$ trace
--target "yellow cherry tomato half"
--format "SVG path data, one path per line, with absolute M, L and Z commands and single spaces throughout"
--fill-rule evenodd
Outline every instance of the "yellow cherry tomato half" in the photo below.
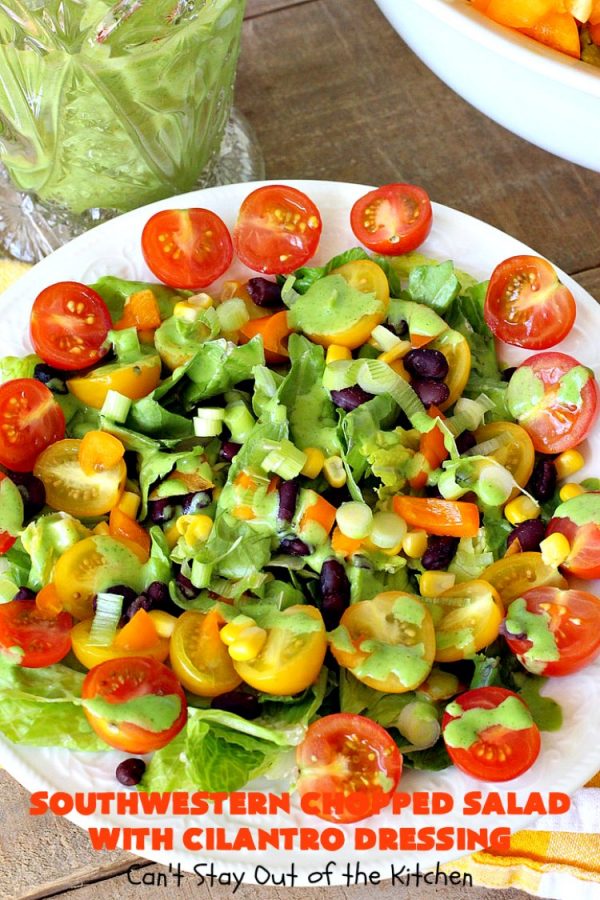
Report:
M 551 586 L 567 589 L 568 585 L 565 579 L 556 568 L 547 565 L 543 562 L 541 553 L 537 552 L 517 553 L 499 560 L 487 568 L 481 575 L 481 579 L 489 583 L 498 593 L 506 609 L 516 599 L 532 588 Z
M 456 585 L 428 603 L 435 629 L 436 643 L 435 661 L 442 663 L 453 662 L 464 659 L 478 652 L 497 638 L 504 615 L 504 607 L 496 590 L 487 581 L 475 580 Z
M 321 670 L 327 647 L 326 631 L 321 614 L 314 606 L 294 605 L 280 612 L 274 625 L 268 629 L 267 639 L 260 653 L 251 661 L 234 661 L 235 670 L 244 682 L 265 693 L 279 695 L 293 695 L 305 689 L 315 682 Z
M 350 671 L 355 678 L 376 690 L 389 693 L 402 693 L 413 690 L 425 681 L 431 671 L 436 648 L 434 627 L 431 615 L 424 601 L 408 593 L 392 591 L 382 593 L 370 600 L 352 604 L 343 614 L 338 627 L 329 635 L 330 649 L 340 665 Z
M 440 405 L 440 409 L 444 411 L 455 403 L 462 394 L 468 381 L 471 369 L 471 353 L 469 344 L 465 337 L 457 331 L 448 329 L 435 340 L 427 345 L 427 348 L 441 351 L 448 361 L 449 371 L 445 381 L 450 391 L 448 399 Z
M 117 464 L 109 468 L 98 470 L 92 474 L 86 474 L 82 468 L 79 459 L 82 440 L 65 439 L 52 444 L 39 455 L 34 467 L 34 475 L 43 482 L 46 494 L 46 503 L 54 509 L 65 512 L 77 518 L 94 518 L 108 513 L 117 503 L 123 491 L 127 476 L 126 464 L 122 458 Z
M 524 487 L 531 477 L 535 461 L 535 450 L 531 439 L 525 429 L 515 423 L 498 421 L 480 427 L 475 433 L 475 438 L 478 444 L 493 440 L 502 442 L 499 447 L 486 454 L 506 468 L 513 476 L 518 485 Z M 511 496 L 515 496 L 518 492 L 516 488 Z
M 333 344 L 355 349 L 365 343 L 369 338 L 373 329 L 386 318 L 390 298 L 387 277 L 379 265 L 368 260 L 355 260 L 334 270 L 329 274 L 342 276 L 350 286 L 361 292 L 374 294 L 381 303 L 380 310 L 376 313 L 364 316 L 344 331 L 328 334 L 310 334 L 312 341 L 328 347 Z
M 235 670 L 227 648 L 220 638 L 220 629 L 226 624 L 225 620 L 216 609 L 205 613 L 195 610 L 189 610 L 178 618 L 171 638 L 170 651 L 170 660 L 172 669 L 183 686 L 192 693 L 204 697 L 215 697 L 233 690 L 241 683 L 242 679 Z
M 138 657 L 153 658 L 163 663 L 169 655 L 169 639 L 158 636 L 155 642 L 148 647 L 129 649 L 115 645 L 115 641 L 110 646 L 101 646 L 90 644 L 89 639 L 90 631 L 93 619 L 87 619 L 76 624 L 71 631 L 72 649 L 76 657 L 86 668 L 90 669 L 99 664 L 111 659 L 131 657 Z M 118 629 L 116 639 L 123 629 Z
M 102 366 L 86 375 L 70 379 L 67 383 L 70 392 L 83 403 L 95 409 L 101 409 L 110 389 L 134 400 L 141 399 L 153 391 L 159 384 L 161 372 L 161 360 L 157 353 L 153 351 L 126 365 L 116 363 Z

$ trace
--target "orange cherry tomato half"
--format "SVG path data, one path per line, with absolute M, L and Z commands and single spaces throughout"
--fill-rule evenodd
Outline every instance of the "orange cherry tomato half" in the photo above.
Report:
M 447 750 L 454 764 L 468 775 L 486 781 L 501 782 L 514 779 L 529 769 L 538 757 L 541 743 L 539 729 L 533 722 L 525 704 L 518 695 L 501 687 L 490 686 L 471 690 L 459 696 L 447 708 L 442 720 L 442 731 Z M 505 703 L 508 699 L 513 707 L 503 706 L 505 713 L 488 714 Z M 461 733 L 457 741 L 456 726 L 450 727 L 457 719 L 461 722 Z M 465 746 L 470 734 L 473 738 L 472 742 Z M 525 707 L 522 712 L 517 704 Z
M 565 354 L 553 351 L 538 354 L 529 358 L 522 363 L 511 378 L 507 397 L 510 410 L 521 426 L 529 433 L 536 451 L 548 454 L 559 454 L 578 445 L 587 437 L 598 415 L 600 392 L 592 373 L 584 380 L 585 370 L 576 359 Z
M 287 339 L 292 332 L 288 320 L 288 311 L 284 310 L 261 318 L 250 319 L 240 330 L 240 342 L 245 343 L 257 335 L 262 335 L 266 361 L 275 364 L 285 362 L 289 357 L 287 346 Z
M 61 408 L 55 400 L 51 391 L 35 379 L 14 379 L 0 386 L 0 464 L 17 472 L 31 472 L 38 456 L 47 446 L 64 437 L 65 431 L 65 419 Z
M 70 650 L 71 644 L 70 632 L 73 624 L 73 619 L 67 612 L 61 612 L 55 617 L 50 617 L 38 609 L 34 600 L 14 600 L 8 603 L 0 605 L 0 649 L 8 652 L 12 648 L 18 648 L 24 653 L 18 663 L 23 667 L 36 668 L 48 666 L 57 662 L 64 658 Z
M 97 362 L 107 354 L 111 347 L 105 342 L 112 323 L 108 308 L 102 298 L 92 289 L 78 282 L 60 282 L 45 288 L 38 296 L 33 305 L 30 322 L 31 339 L 37 354 L 47 363 L 57 368 L 69 371 L 83 369 Z
M 253 191 L 241 204 L 233 236 L 236 253 L 242 262 L 255 271 L 274 274 L 287 274 L 306 263 L 316 253 L 322 229 L 322 222 L 318 208 L 308 196 L 295 188 L 283 185 L 267 185 Z
M 480 517 L 477 505 L 471 502 L 447 500 L 435 498 L 424 498 L 396 495 L 393 499 L 393 509 L 395 513 L 406 521 L 411 527 L 420 528 L 433 535 L 464 537 L 473 537 L 477 535 L 480 525 Z
M 556 532 L 562 533 L 570 543 L 571 551 L 565 562 L 561 567 L 566 573 L 582 579 L 591 579 L 600 578 L 600 492 L 589 492 L 560 505 L 555 512 L 555 517 L 550 521 L 547 531 L 548 536 Z M 576 499 L 580 500 L 579 504 L 573 503 Z
M 600 652 L 600 599 L 591 593 L 574 589 L 562 590 L 556 587 L 541 587 L 527 592 L 511 604 L 507 616 L 504 632 L 508 645 L 524 667 L 535 674 L 550 676 L 567 675 L 577 671 L 592 661 Z M 516 605 L 524 602 L 527 612 L 539 617 L 540 632 L 532 633 L 531 640 L 525 633 L 513 633 L 509 628 L 512 613 Z
M 322 717 L 309 726 L 305 738 L 298 747 L 296 757 L 300 772 L 297 785 L 305 810 L 325 820 L 341 823 L 355 822 L 377 813 L 388 804 L 402 774 L 402 757 L 392 737 L 382 726 L 363 716 L 347 713 L 339 713 Z
M 157 660 L 145 657 L 124 657 L 108 660 L 89 670 L 83 685 L 82 694 L 83 700 L 98 699 L 115 706 L 115 718 L 97 714 L 84 707 L 86 715 L 91 726 L 101 739 L 111 746 L 132 754 L 144 754 L 160 749 L 170 742 L 183 728 L 187 719 L 187 705 L 185 696 L 180 684 L 173 672 Z M 153 731 L 137 723 L 122 721 L 118 706 L 150 695 L 178 697 L 180 704 L 180 712 L 172 723 L 161 731 Z
M 545 260 L 534 256 L 514 256 L 500 263 L 492 273 L 486 295 L 484 311 L 486 322 L 495 336 L 506 343 L 532 350 L 540 350 L 554 346 L 566 337 L 571 330 L 576 316 L 576 304 L 571 291 L 559 282 L 557 274 L 552 265 Z
M 142 235 L 142 252 L 147 265 L 158 279 L 174 288 L 195 290 L 208 286 L 226 271 L 233 257 L 233 248 L 230 234 L 224 222 L 213 212 L 200 208 L 183 210 L 163 210 L 153 215 L 145 225 Z
M 395 183 L 383 186 L 366 194 L 355 203 L 351 211 L 351 225 L 353 233 L 362 244 L 377 253 L 392 255 L 398 255 L 414 250 L 424 242 L 432 228 L 432 208 L 428 194 L 420 187 L 408 184 Z

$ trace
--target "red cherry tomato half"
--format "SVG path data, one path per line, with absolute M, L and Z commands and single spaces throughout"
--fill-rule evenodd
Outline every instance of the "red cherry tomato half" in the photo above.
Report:
M 300 771 L 297 785 L 306 810 L 326 820 L 341 823 L 355 822 L 374 814 L 388 804 L 400 778 L 403 758 L 390 734 L 378 724 L 363 716 L 346 713 L 340 713 L 323 717 L 310 725 L 303 741 L 297 748 L 297 761 Z
M 109 310 L 101 297 L 93 289 L 77 282 L 60 282 L 44 289 L 38 296 L 33 305 L 30 322 L 31 339 L 36 352 L 46 363 L 59 369 L 71 371 L 86 368 L 102 359 L 109 350 L 109 345 L 104 346 L 108 332 L 112 326 Z
M 322 229 L 321 217 L 317 207 L 310 198 L 297 189 L 282 185 L 267 185 L 253 191 L 241 205 L 233 236 L 234 246 L 239 259 L 250 268 L 258 272 L 276 274 L 287 274 L 304 265 L 316 253 Z
M 130 722 L 114 721 L 108 717 L 97 715 L 85 709 L 86 716 L 95 732 L 109 745 L 128 753 L 143 754 L 160 749 L 172 740 L 183 728 L 187 719 L 187 705 L 183 689 L 173 672 L 163 664 L 152 658 L 128 657 L 108 660 L 89 670 L 83 685 L 82 694 L 83 699 L 100 699 L 116 705 L 151 695 L 160 696 L 178 696 L 181 705 L 179 714 L 172 724 L 161 731 L 152 731 Z
M 16 540 L 12 535 L 5 531 L 0 531 L 0 555 L 5 554 L 14 544 Z M 0 472 L 0 482 L 4 480 L 7 476 L 2 472 Z
M 579 391 L 572 375 L 573 384 L 569 384 L 569 375 L 576 369 L 581 375 L 583 367 L 573 357 L 553 351 L 535 355 L 524 361 L 513 376 L 509 385 L 508 398 L 509 407 L 521 426 L 528 432 L 537 451 L 548 454 L 557 454 L 576 446 L 586 438 L 593 426 L 598 414 L 600 391 L 592 374 Z M 534 379 L 530 378 L 520 371 L 527 368 Z M 535 396 L 536 389 L 540 391 L 540 397 Z
M 591 579 L 600 578 L 600 492 L 591 492 L 582 495 L 582 501 L 589 510 L 589 520 L 585 521 L 580 520 L 578 524 L 569 517 L 569 509 L 576 509 L 573 500 L 565 502 L 557 510 L 557 515 L 550 521 L 547 531 L 547 535 L 557 532 L 564 534 L 570 545 L 571 551 L 567 559 L 561 568 L 567 573 L 583 579 Z
M 162 210 L 151 217 L 144 227 L 142 235 L 142 252 L 147 265 L 158 279 L 174 288 L 194 290 L 207 287 L 227 270 L 233 257 L 233 247 L 228 228 L 218 215 L 206 209 L 194 208 L 185 210 Z
M 51 391 L 35 379 L 15 379 L 0 386 L 0 464 L 17 472 L 31 472 L 38 456 L 47 446 L 63 438 L 65 434 L 65 419 L 61 408 L 55 400 Z
M 559 282 L 556 271 L 550 263 L 539 257 L 523 255 L 512 257 L 499 264 L 492 274 L 487 291 L 484 310 L 485 320 L 495 336 L 506 343 L 532 350 L 541 350 L 554 346 L 566 337 L 572 328 L 576 315 L 576 303 L 570 290 Z
M 507 630 L 505 634 L 508 645 L 524 667 L 534 673 L 549 676 L 567 675 L 577 671 L 593 660 L 600 651 L 600 599 L 589 592 L 572 589 L 565 590 L 549 586 L 530 590 L 513 603 L 525 602 L 527 611 L 539 617 L 539 631 L 541 638 L 536 639 L 536 633 L 532 632 L 532 640 L 522 635 L 512 634 Z M 548 636 L 553 647 L 545 646 Z M 508 617 L 510 621 L 511 608 L 509 608 Z
M 70 632 L 73 625 L 73 619 L 67 612 L 61 612 L 54 619 L 39 611 L 34 600 L 14 600 L 8 603 L 0 605 L 0 648 L 5 651 L 9 651 L 13 648 L 20 648 L 24 653 L 18 663 L 24 667 L 33 668 L 44 667 L 58 662 L 66 656 L 71 646 Z
M 466 774 L 482 780 L 498 782 L 514 779 L 529 769 L 535 761 L 540 751 L 540 734 L 528 711 L 525 703 L 515 693 L 496 686 L 473 689 L 459 696 L 447 708 L 442 721 L 442 729 L 447 750 L 454 764 Z M 457 726 L 451 723 L 459 721 L 464 743 L 473 735 L 473 742 L 465 746 L 457 745 Z M 502 707 L 506 711 L 489 715 L 491 711 L 496 710 L 510 698 L 512 707 Z M 452 712 L 457 705 L 464 711 L 460 716 Z M 525 716 L 521 711 L 515 703 L 524 706 Z
M 397 183 L 386 185 L 369 192 L 355 203 L 351 211 L 351 224 L 352 230 L 359 241 L 374 252 L 389 255 L 398 255 L 414 250 L 424 242 L 432 228 L 432 209 L 429 197 L 423 189 L 414 185 Z

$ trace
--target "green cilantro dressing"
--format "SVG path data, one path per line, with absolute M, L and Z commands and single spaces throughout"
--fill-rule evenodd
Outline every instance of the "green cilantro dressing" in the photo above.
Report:
M 448 329 L 447 323 L 431 308 L 422 304 L 408 300 L 394 299 L 390 303 L 389 319 L 395 326 L 401 321 L 406 321 L 408 325 L 410 334 L 415 334 L 432 337 L 437 337 Z
M 349 633 L 346 627 L 341 624 L 328 635 L 331 645 L 336 649 L 342 652 L 354 653 L 356 649 L 352 641 Z
M 559 386 L 557 396 L 559 401 L 564 404 L 570 406 L 574 406 L 580 409 L 583 401 L 582 392 L 588 382 L 592 377 L 592 372 L 586 367 L 579 365 L 574 367 L 562 376 L 559 380 Z
M 524 634 L 532 645 L 522 656 L 525 661 L 527 669 L 535 674 L 542 674 L 545 668 L 545 663 L 558 660 L 560 656 L 555 638 L 550 628 L 550 616 L 545 612 L 533 613 L 528 610 L 524 598 L 518 598 L 509 606 L 505 625 L 507 631 L 513 635 Z
M 288 314 L 290 326 L 309 334 L 320 334 L 335 335 L 353 327 L 365 316 L 381 313 L 384 307 L 383 302 L 373 293 L 362 292 L 353 287 L 340 275 L 328 275 L 316 281 L 307 292 L 296 300 Z
M 600 526 L 600 494 L 596 493 L 586 493 L 578 496 L 574 497 L 558 506 L 554 514 L 555 518 L 569 518 L 576 526 L 581 526 L 592 523 Z
M 370 655 L 350 671 L 359 679 L 368 677 L 376 681 L 385 681 L 390 675 L 394 675 L 403 686 L 409 688 L 424 681 L 431 669 L 431 664 L 424 659 L 425 648 L 422 643 L 409 646 L 388 644 L 382 641 L 374 639 L 364 640 L 360 645 L 360 650 Z
M 459 630 L 445 631 L 436 631 L 436 646 L 438 650 L 443 650 L 452 646 L 464 651 L 466 655 L 475 652 L 474 633 L 472 629 L 464 628 Z
M 476 708 L 464 711 L 459 702 L 450 703 L 446 708 L 447 714 L 458 717 L 446 725 L 444 732 L 444 740 L 448 746 L 454 748 L 467 749 L 477 742 L 480 736 L 485 730 L 494 726 L 500 726 L 514 731 L 527 730 L 534 722 L 528 709 L 517 697 L 509 696 L 494 709 L 486 709 Z
M 22 498 L 20 493 L 14 482 L 7 478 L 3 478 L 0 482 L 0 531 L 13 537 L 17 537 L 23 525 L 24 510 Z
M 422 625 L 427 612 L 422 603 L 416 598 L 407 595 L 399 598 L 395 601 L 392 610 L 392 614 L 395 619 L 400 622 L 405 622 L 418 627 Z
M 131 700 L 118 703 L 112 703 L 100 697 L 83 700 L 83 706 L 93 715 L 104 718 L 116 724 L 126 722 L 152 732 L 157 733 L 167 730 L 174 724 L 181 714 L 181 698 L 176 694 L 162 696 L 149 694 Z
M 510 380 L 506 396 L 508 408 L 513 416 L 520 421 L 526 418 L 536 411 L 536 407 L 541 403 L 545 393 L 544 385 L 530 366 L 522 366 L 515 371 Z

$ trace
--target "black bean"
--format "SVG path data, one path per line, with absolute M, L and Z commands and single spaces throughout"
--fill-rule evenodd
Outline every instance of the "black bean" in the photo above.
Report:
M 413 378 L 411 384 L 424 406 L 428 408 L 432 405 L 439 406 L 445 402 L 450 397 L 450 391 L 448 387 L 444 382 L 440 382 L 429 379 Z
M 240 444 L 231 441 L 227 441 L 222 444 L 219 452 L 219 456 L 223 461 L 231 462 L 237 454 L 241 448 Z
M 64 395 L 68 393 L 68 389 L 65 383 L 64 377 L 65 373 L 50 366 L 44 363 L 39 363 L 34 370 L 34 378 L 46 386 L 52 391 L 57 394 Z
M 474 447 L 477 442 L 474 433 L 469 431 L 463 431 L 456 439 L 456 445 L 458 452 L 462 455 Z
M 447 376 L 449 369 L 447 359 L 441 351 L 432 349 L 422 348 L 411 350 L 403 359 L 404 366 L 411 376 L 416 378 L 431 379 L 437 381 L 443 381 Z
M 126 621 L 130 621 L 139 610 L 143 609 L 148 613 L 153 607 L 153 603 L 146 595 L 142 594 L 135 598 L 127 607 L 124 617 Z
M 319 581 L 320 605 L 322 615 L 327 629 L 330 630 L 337 627 L 343 613 L 350 603 L 350 584 L 343 565 L 337 560 L 332 559 L 324 562 L 322 568 Z
M 539 551 L 541 541 L 545 538 L 546 530 L 540 518 L 527 520 L 517 525 L 508 536 L 507 541 L 507 547 L 510 547 L 514 540 L 518 539 L 522 551 L 525 552 Z
M 543 458 L 538 460 L 534 467 L 533 473 L 527 486 L 527 490 L 540 502 L 544 502 L 552 498 L 555 492 L 557 483 L 557 474 L 555 465 L 552 460 Z
M 516 367 L 508 367 L 501 372 L 501 377 L 504 382 L 509 382 L 516 370 Z
M 357 385 L 344 389 L 331 391 L 331 398 L 334 404 L 345 411 L 352 411 L 369 400 L 373 399 L 373 395 L 365 391 Z
M 446 570 L 450 564 L 457 550 L 459 539 L 454 537 L 431 535 L 428 537 L 427 548 L 421 560 L 424 569 L 429 570 Z
M 211 503 L 212 499 L 211 493 L 207 491 L 196 492 L 190 493 L 180 498 L 180 502 L 182 507 L 182 513 L 188 515 L 196 513 L 201 509 L 206 507 Z
M 385 327 L 398 337 L 403 337 L 409 332 L 407 320 L 400 320 L 395 324 L 388 322 L 385 323 Z
M 294 517 L 299 489 L 299 485 L 297 480 L 288 480 L 280 482 L 278 486 L 279 504 L 278 515 L 279 519 L 290 523 Z
M 161 608 L 170 602 L 170 595 L 168 585 L 159 581 L 156 581 L 151 583 L 145 592 L 154 607 Z
M 247 290 L 253 302 L 260 307 L 273 307 L 282 304 L 281 291 L 281 286 L 275 282 L 269 280 L 262 277 L 256 277 L 249 279 L 247 285 Z
M 14 601 L 34 601 L 36 598 L 36 593 L 28 588 L 26 587 L 20 587 L 18 591 L 13 598 Z
M 195 599 L 199 595 L 200 591 L 192 584 L 191 580 L 180 572 L 174 577 L 178 588 L 184 599 L 189 600 Z
M 211 708 L 223 710 L 239 716 L 247 720 L 252 720 L 258 718 L 261 712 L 260 708 L 260 704 L 256 696 L 242 691 L 233 691 L 221 695 L 213 699 L 211 703 Z
M 179 498 L 171 497 L 148 501 L 148 513 L 149 517 L 154 524 L 163 524 L 170 520 L 175 513 L 175 509 Z
M 106 593 L 107 593 L 123 596 L 123 608 L 125 609 L 136 600 L 138 595 L 135 590 L 123 584 L 113 586 L 107 589 Z
M 24 515 L 27 520 L 38 514 L 43 508 L 46 500 L 45 489 L 42 481 L 31 473 L 23 473 L 8 471 L 8 476 L 13 483 L 17 486 L 22 498 L 24 506 Z
M 294 556 L 307 556 L 312 552 L 310 547 L 305 542 L 298 538 L 285 538 L 281 543 L 279 548 L 282 553 Z
M 146 764 L 142 759 L 136 758 L 129 758 L 120 763 L 117 767 L 116 772 L 116 777 L 119 782 L 126 786 L 135 786 L 141 781 L 146 769 Z

